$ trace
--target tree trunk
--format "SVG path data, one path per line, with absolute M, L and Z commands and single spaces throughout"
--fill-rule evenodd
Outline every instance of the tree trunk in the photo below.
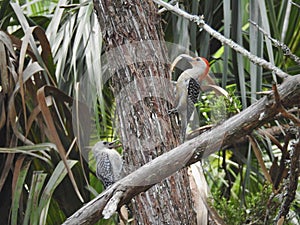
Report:
M 123 152 L 127 173 L 132 171 L 178 145 L 178 128 L 166 111 L 172 107 L 173 95 L 173 88 L 170 81 L 166 48 L 162 36 L 162 31 L 160 25 L 160 19 L 152 2 L 135 0 L 122 1 L 94 0 L 94 4 L 106 46 L 105 52 L 112 81 L 112 87 L 115 95 L 119 134 L 123 145 Z M 183 169 L 172 176 L 136 197 L 133 202 L 134 215 L 136 223 L 141 224 L 196 224 L 196 214 L 194 210 L 187 169 Z M 153 171 L 154 175 L 160 171 Z

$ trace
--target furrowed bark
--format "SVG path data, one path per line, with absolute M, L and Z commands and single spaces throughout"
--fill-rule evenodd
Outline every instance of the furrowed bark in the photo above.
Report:
M 63 224 L 90 224 L 102 217 L 102 212 L 110 198 L 116 193 L 122 192 L 120 199 L 119 207 L 128 202 L 136 195 L 147 190 L 153 185 L 168 177 L 175 172 L 217 151 L 221 148 L 250 133 L 255 129 L 268 122 L 273 120 L 275 116 L 279 113 L 279 108 L 275 101 L 273 92 L 256 102 L 240 113 L 230 118 L 222 124 L 188 141 L 168 152 L 162 155 L 138 169 L 116 183 L 110 188 L 79 210 Z M 278 88 L 281 104 L 287 109 L 291 108 L 294 106 L 300 106 L 300 75 L 287 78 Z
M 123 154 L 128 173 L 150 161 L 173 148 L 179 144 L 177 130 L 172 127 L 171 119 L 167 112 L 171 105 L 173 94 L 173 88 L 170 82 L 168 59 L 160 25 L 160 19 L 157 14 L 157 9 L 151 1 L 142 1 L 136 0 L 122 1 L 94 0 L 94 4 L 106 46 L 105 53 L 110 74 L 112 78 L 112 86 L 116 101 L 116 108 L 120 137 L 123 147 Z M 156 224 L 159 220 L 161 224 L 195 224 L 196 216 L 193 205 L 187 170 L 183 169 L 141 195 L 136 196 L 133 204 L 135 221 L 140 224 Z M 153 183 L 147 184 L 147 180 L 142 182 L 150 187 Z

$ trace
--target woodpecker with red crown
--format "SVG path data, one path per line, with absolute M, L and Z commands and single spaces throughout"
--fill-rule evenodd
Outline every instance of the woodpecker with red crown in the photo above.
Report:
M 186 131 L 187 125 L 192 114 L 194 110 L 194 104 L 197 102 L 199 94 L 200 94 L 201 84 L 204 79 L 208 79 L 210 83 L 214 83 L 208 74 L 210 66 L 208 62 L 205 58 L 201 57 L 196 57 L 194 58 L 190 56 L 185 54 L 181 54 L 174 60 L 171 66 L 171 72 L 174 67 L 178 62 L 179 60 L 183 59 L 187 61 L 192 67 L 192 68 L 186 70 L 181 73 L 176 83 L 175 92 L 175 106 L 173 109 L 169 110 L 169 114 L 173 113 L 178 112 L 180 119 L 181 129 L 180 133 L 181 137 L 181 142 L 183 142 L 185 138 Z

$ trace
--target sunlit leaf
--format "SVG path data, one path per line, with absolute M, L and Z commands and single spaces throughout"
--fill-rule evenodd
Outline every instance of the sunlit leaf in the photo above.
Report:
M 38 215 L 40 215 L 39 220 L 39 224 L 45 224 L 47 217 L 47 212 L 49 209 L 49 205 L 53 194 L 56 188 L 61 182 L 65 177 L 67 175 L 67 171 L 65 167 L 65 165 L 61 160 L 53 172 L 42 193 L 38 207 L 37 214 Z M 67 160 L 67 164 L 70 169 L 78 162 L 74 160 Z
M 18 224 L 18 217 L 20 206 L 20 204 L 24 204 L 23 203 L 21 199 L 22 192 L 24 191 L 25 179 L 27 175 L 31 163 L 32 162 L 28 161 L 23 164 L 24 160 L 24 158 L 19 158 L 16 163 L 16 165 L 14 173 L 14 179 L 16 179 L 16 183 L 14 187 L 13 186 L 14 190 L 12 198 L 12 208 L 11 206 L 12 211 L 11 218 L 11 224 L 14 225 Z
M 38 224 L 39 219 L 39 215 L 37 213 L 38 205 L 40 194 L 42 190 L 47 174 L 40 171 L 34 171 L 29 191 L 29 194 L 27 202 L 25 214 L 23 223 L 24 225 L 31 224 L 31 225 Z

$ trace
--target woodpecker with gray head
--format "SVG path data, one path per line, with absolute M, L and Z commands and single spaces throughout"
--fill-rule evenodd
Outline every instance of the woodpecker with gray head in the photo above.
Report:
M 181 129 L 180 136 L 181 134 L 181 142 L 183 142 L 185 138 L 186 129 L 190 118 L 194 110 L 194 105 L 197 101 L 200 93 L 201 85 L 202 81 L 208 77 L 209 68 L 210 68 L 208 61 L 204 58 L 200 57 L 196 57 L 194 58 L 186 54 L 182 54 L 175 59 L 171 66 L 171 72 L 173 68 L 179 60 L 184 59 L 192 66 L 188 69 L 182 72 L 178 78 L 175 89 L 175 95 L 176 99 L 175 102 L 175 106 L 173 109 L 169 110 L 169 114 L 173 113 L 178 112 L 180 117 Z
M 94 156 L 96 160 L 96 174 L 97 178 L 101 180 L 105 188 L 105 189 L 123 177 L 123 161 L 120 154 L 114 148 L 114 142 L 99 141 L 93 146 L 92 150 L 94 154 Z

